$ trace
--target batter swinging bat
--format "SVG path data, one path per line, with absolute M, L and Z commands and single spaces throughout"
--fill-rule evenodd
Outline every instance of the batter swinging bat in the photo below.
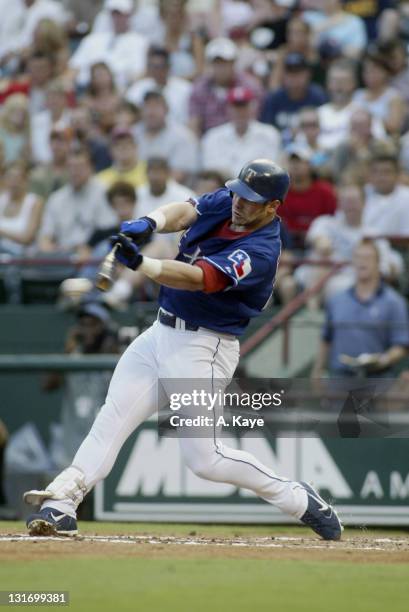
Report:
M 96 280 L 96 286 L 99 290 L 104 291 L 108 291 L 111 287 L 113 283 L 114 278 L 115 262 L 115 255 L 117 248 L 121 245 L 117 242 L 104 259 L 99 269 Z

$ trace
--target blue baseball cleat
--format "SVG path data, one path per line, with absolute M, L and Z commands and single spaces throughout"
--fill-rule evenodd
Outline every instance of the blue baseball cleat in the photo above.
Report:
M 46 507 L 39 511 L 29 516 L 26 522 L 27 527 L 31 536 L 53 536 L 57 535 L 66 536 L 74 536 L 78 534 L 77 523 L 76 519 L 51 507 Z
M 303 482 L 299 483 L 305 488 L 308 498 L 308 505 L 307 510 L 301 518 L 302 522 L 310 527 L 325 540 L 339 540 L 343 531 L 343 527 L 333 507 L 323 500 L 323 499 L 308 483 Z

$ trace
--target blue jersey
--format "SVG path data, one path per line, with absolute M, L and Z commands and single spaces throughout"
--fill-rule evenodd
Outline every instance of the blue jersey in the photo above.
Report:
M 176 260 L 192 264 L 200 260 L 206 261 L 224 273 L 230 280 L 230 284 L 226 289 L 213 293 L 197 292 L 161 287 L 159 302 L 163 308 L 193 325 L 204 327 L 215 331 L 237 335 L 242 335 L 251 318 L 259 315 L 268 302 L 271 295 L 281 249 L 280 230 L 280 221 L 277 217 L 270 223 L 255 231 L 231 240 L 212 235 L 232 214 L 232 198 L 228 189 L 224 188 L 202 196 L 196 202 L 198 217 L 194 224 L 184 233 L 180 241 L 178 254 Z

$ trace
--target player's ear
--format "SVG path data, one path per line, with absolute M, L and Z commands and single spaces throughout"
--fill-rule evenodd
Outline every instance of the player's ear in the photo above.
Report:
M 265 205 L 269 214 L 275 213 L 280 205 L 281 203 L 281 201 L 276 199 L 277 200 L 272 200 L 268 201 Z

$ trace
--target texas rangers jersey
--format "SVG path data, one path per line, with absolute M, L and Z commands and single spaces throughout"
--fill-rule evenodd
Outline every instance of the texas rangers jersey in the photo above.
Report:
M 193 264 L 202 259 L 223 272 L 230 279 L 230 284 L 225 290 L 212 293 L 186 291 L 161 286 L 159 302 L 163 308 L 190 323 L 216 331 L 238 335 L 242 335 L 251 318 L 259 315 L 268 302 L 271 295 L 281 249 L 280 230 L 280 221 L 277 217 L 270 223 L 252 233 L 239 235 L 237 239 L 230 240 L 213 235 L 219 226 L 232 216 L 232 198 L 228 189 L 222 188 L 212 193 L 206 194 L 195 200 L 198 217 L 194 224 L 184 232 L 179 244 L 179 252 L 175 260 Z

